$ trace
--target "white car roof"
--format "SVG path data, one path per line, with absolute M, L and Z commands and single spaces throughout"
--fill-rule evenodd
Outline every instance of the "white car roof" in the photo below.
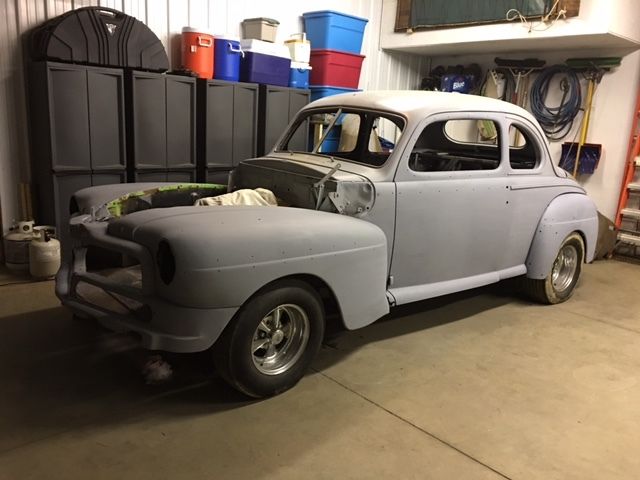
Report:
M 311 103 L 304 109 L 334 106 L 345 106 L 365 108 L 395 112 L 405 115 L 411 120 L 420 119 L 435 113 L 450 112 L 495 112 L 512 114 L 525 117 L 537 126 L 537 122 L 531 114 L 524 109 L 513 104 L 496 99 L 474 95 L 457 93 L 402 90 L 404 91 L 373 91 L 346 93 L 322 98 Z

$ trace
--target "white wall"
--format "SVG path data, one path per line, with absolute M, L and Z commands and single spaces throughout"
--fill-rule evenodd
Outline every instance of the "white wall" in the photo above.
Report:
M 47 19 L 74 8 L 96 5 L 120 9 L 146 23 L 161 39 L 168 51 L 174 66 L 179 64 L 179 32 L 184 25 L 207 27 L 215 32 L 239 35 L 240 22 L 245 18 L 263 16 L 278 19 L 281 23 L 278 33 L 279 40 L 284 40 L 289 34 L 301 31 L 301 14 L 307 11 L 332 9 L 368 18 L 362 54 L 366 55 L 360 83 L 361 89 L 409 89 L 418 87 L 421 75 L 422 59 L 404 54 L 383 52 L 380 48 L 380 29 L 383 0 L 206 0 L 0 0 L 0 210 L 4 232 L 9 226 L 11 221 L 19 217 L 18 183 L 30 181 L 29 155 L 22 55 L 20 39 L 25 32 Z
M 640 51 L 624 55 L 621 66 L 606 74 L 597 89 L 593 104 L 587 142 L 603 144 L 603 153 L 598 168 L 593 175 L 582 175 L 579 179 L 604 215 L 613 220 L 615 216 L 626 159 L 629 137 L 640 78 Z M 594 51 L 582 50 L 578 51 L 551 52 L 529 51 L 519 54 L 501 55 L 506 58 L 539 58 L 547 61 L 547 66 L 564 62 L 567 58 L 578 57 L 597 57 L 621 55 L 625 52 L 600 50 Z M 494 55 L 434 57 L 431 66 L 479 63 L 484 69 L 495 66 Z M 564 141 L 578 141 L 581 116 L 579 113 L 573 129 Z M 560 159 L 562 141 L 552 143 L 550 148 L 553 161 L 557 164 Z M 560 102 L 561 93 L 555 91 L 546 102 L 550 106 L 557 106 Z M 586 82 L 583 80 L 583 98 L 586 97 Z M 530 85 L 534 82 L 532 75 Z

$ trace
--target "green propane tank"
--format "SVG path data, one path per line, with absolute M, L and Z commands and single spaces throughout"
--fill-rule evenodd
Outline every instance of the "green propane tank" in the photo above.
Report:
M 39 226 L 34 228 L 34 236 L 29 245 L 29 269 L 30 273 L 34 278 L 45 279 L 55 276 L 59 269 L 61 264 L 61 252 L 60 243 L 55 237 L 55 227 L 49 226 Z
M 15 224 L 11 227 L 9 232 L 4 238 L 5 264 L 10 270 L 19 271 L 29 271 L 29 246 L 34 236 L 33 227 L 34 221 L 23 221 Z

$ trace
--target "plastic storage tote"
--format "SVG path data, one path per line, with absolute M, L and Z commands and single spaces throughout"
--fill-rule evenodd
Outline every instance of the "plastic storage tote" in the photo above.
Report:
M 256 39 L 271 42 L 275 42 L 276 38 L 277 30 L 279 23 L 278 21 L 270 18 L 258 17 L 260 18 L 252 18 L 243 20 L 242 24 L 243 34 L 243 38 L 248 39 Z
M 313 69 L 310 75 L 311 84 L 316 85 L 328 85 L 349 88 L 358 88 L 362 63 L 366 56 L 329 50 L 312 50 L 310 63 Z
M 257 40 L 250 39 L 241 41 L 241 45 L 244 55 L 241 61 L 240 74 L 240 80 L 244 82 L 283 86 L 288 86 L 289 82 L 291 60 L 288 48 L 284 45 L 279 45 Z
M 344 51 L 359 54 L 361 50 L 364 32 L 368 20 L 367 19 L 329 10 L 309 12 L 303 14 L 306 34 L 310 41 L 312 49 L 326 49 Z
M 240 40 L 226 37 L 217 38 L 217 36 L 214 41 L 215 46 L 214 65 L 214 78 L 217 79 L 238 82 L 240 75 L 240 68 L 241 58 L 243 54 L 242 50 L 240 46 Z
M 306 33 L 299 33 L 291 35 L 290 39 L 284 42 L 289 49 L 292 62 L 309 63 L 310 60 L 311 44 L 306 38 Z
M 200 29 L 189 27 L 183 27 L 181 39 L 182 47 L 182 67 L 197 74 L 199 78 L 212 79 L 214 74 L 214 39 L 213 35 Z
M 289 86 L 293 88 L 309 89 L 309 77 L 311 68 L 308 63 L 295 62 L 291 62 L 290 74 L 289 81 Z
M 311 94 L 310 96 L 311 102 L 322 98 L 339 94 L 347 93 L 351 93 L 361 91 L 357 89 L 344 88 L 322 85 L 310 85 Z

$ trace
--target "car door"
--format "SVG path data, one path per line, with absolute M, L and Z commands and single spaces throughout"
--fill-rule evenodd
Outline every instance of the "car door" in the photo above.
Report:
M 508 142 L 502 141 L 507 136 L 504 115 L 497 113 L 447 113 L 429 117 L 413 132 L 396 172 L 396 228 L 390 274 L 390 292 L 396 304 L 400 304 L 471 288 L 497 281 L 501 278 L 524 273 L 524 266 L 504 265 L 502 257 L 510 225 L 508 198 L 507 158 Z

